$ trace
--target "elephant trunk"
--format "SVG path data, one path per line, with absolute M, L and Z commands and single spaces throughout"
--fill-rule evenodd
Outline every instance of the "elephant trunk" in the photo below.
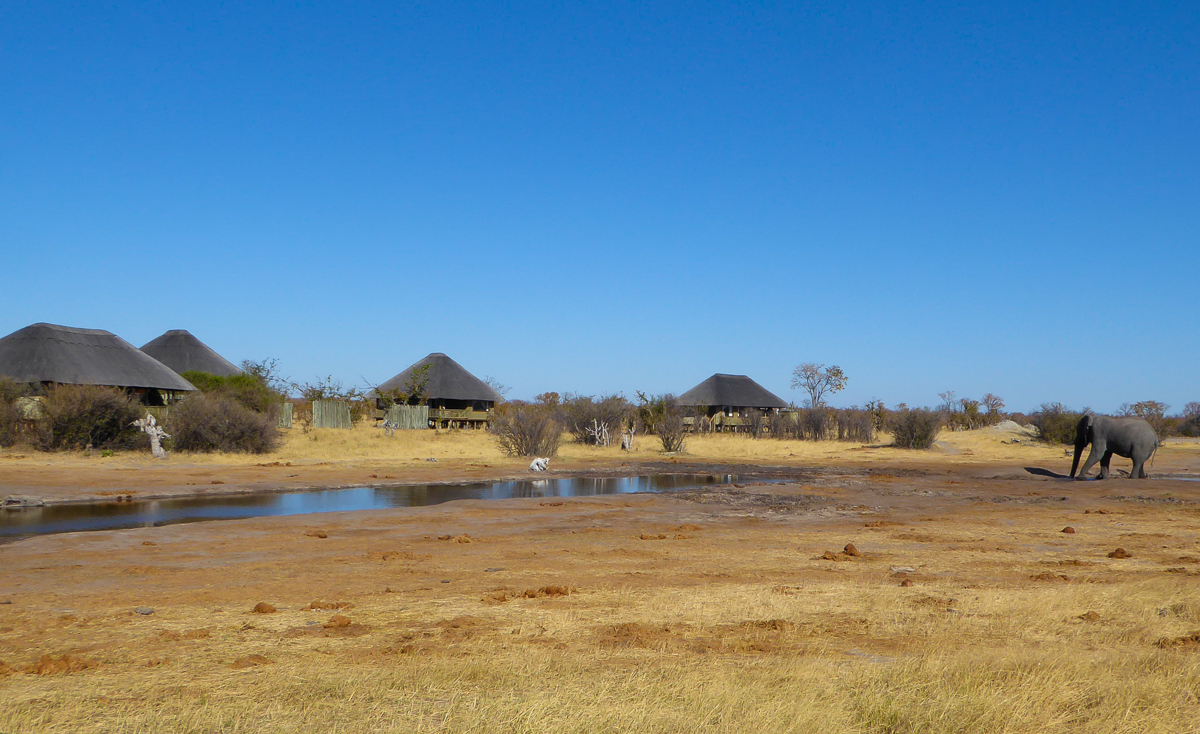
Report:
M 1074 480 L 1079 463 L 1081 453 L 1084 447 L 1084 443 L 1076 442 L 1074 449 L 1074 455 L 1070 474 L 1070 478 Z

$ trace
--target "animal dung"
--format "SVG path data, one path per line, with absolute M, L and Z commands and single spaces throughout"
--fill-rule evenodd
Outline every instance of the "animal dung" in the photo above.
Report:
M 1075 534 L 1076 530 L 1071 526 L 1067 526 L 1060 531 L 1065 534 Z
M 1109 558 L 1120 559 L 1129 558 L 1133 556 L 1124 549 L 1119 547 L 1111 552 L 1107 554 Z
M 861 556 L 860 552 L 859 552 L 852 542 L 845 545 L 843 552 L 846 556 L 857 557 Z
M 276 613 L 276 607 L 269 603 L 265 602 L 259 602 L 253 609 L 253 613 L 264 614 Z

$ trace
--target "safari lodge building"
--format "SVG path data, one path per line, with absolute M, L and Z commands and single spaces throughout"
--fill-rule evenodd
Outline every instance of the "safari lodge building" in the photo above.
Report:
M 0 339 L 0 374 L 18 381 L 45 386 L 57 384 L 106 386 L 125 390 L 150 407 L 166 405 L 197 389 L 173 370 L 114 334 L 105 330 L 75 328 L 37 322 Z
M 428 420 L 431 427 L 483 428 L 491 420 L 495 404 L 503 401 L 503 397 L 487 384 L 476 377 L 444 353 L 432 353 L 381 385 L 371 394 L 379 411 L 386 410 L 385 400 L 379 393 L 398 394 L 412 403 L 423 402 L 429 406 Z
M 141 351 L 162 363 L 180 375 L 189 372 L 201 372 L 220 377 L 226 377 L 241 374 L 242 370 L 230 362 L 186 330 L 179 329 L 168 331 L 141 347 Z
M 692 430 L 743 431 L 750 409 L 765 414 L 772 414 L 788 407 L 787 403 L 747 376 L 716 373 L 678 397 L 678 404 L 693 414 L 685 419 L 685 424 Z

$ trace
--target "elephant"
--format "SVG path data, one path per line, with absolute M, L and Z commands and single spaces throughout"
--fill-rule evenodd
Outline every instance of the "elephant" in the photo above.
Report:
M 1088 414 L 1082 417 L 1077 425 L 1073 459 L 1070 477 L 1079 480 L 1084 480 L 1090 468 L 1099 460 L 1100 466 L 1099 479 L 1107 478 L 1112 454 L 1132 459 L 1133 465 L 1129 478 L 1146 478 L 1145 464 L 1156 451 L 1159 443 L 1156 433 L 1146 420 L 1134 417 L 1118 418 Z M 1077 477 L 1076 472 L 1082 450 L 1090 442 L 1091 451 Z

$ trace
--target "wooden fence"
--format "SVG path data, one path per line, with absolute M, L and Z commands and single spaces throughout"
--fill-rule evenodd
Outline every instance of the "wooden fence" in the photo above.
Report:
M 292 428 L 294 405 L 290 402 L 285 402 L 280 405 L 280 409 L 277 416 L 277 427 L 282 428 Z
M 386 411 L 385 419 L 398 429 L 429 429 L 429 407 L 425 405 L 414 406 L 404 405 L 394 405 Z
M 353 425 L 349 404 L 345 401 L 335 400 L 318 400 L 312 402 L 313 428 L 331 428 L 350 429 Z

